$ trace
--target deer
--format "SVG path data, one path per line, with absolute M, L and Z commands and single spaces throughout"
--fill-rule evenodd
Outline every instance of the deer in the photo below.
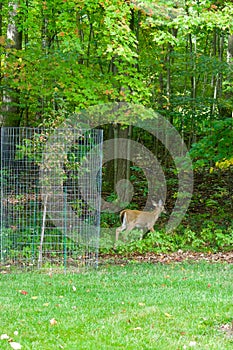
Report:
M 125 230 L 125 238 L 129 232 L 135 228 L 138 228 L 142 230 L 147 228 L 147 231 L 154 232 L 154 225 L 157 220 L 162 212 L 166 213 L 162 200 L 159 200 L 158 204 L 154 201 L 152 199 L 152 205 L 155 207 L 153 211 L 143 211 L 126 209 L 121 211 L 120 214 L 120 218 L 122 225 L 116 229 L 116 240 L 117 242 L 119 237 L 119 233 L 120 233 Z M 140 237 L 141 240 L 143 237 L 143 232 Z

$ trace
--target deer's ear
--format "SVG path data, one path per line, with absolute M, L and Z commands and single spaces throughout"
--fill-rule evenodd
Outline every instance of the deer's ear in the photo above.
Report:
M 153 200 L 151 200 L 153 206 L 156 207 L 159 205 Z
M 163 201 L 160 199 L 158 203 L 158 204 L 160 207 L 163 206 Z

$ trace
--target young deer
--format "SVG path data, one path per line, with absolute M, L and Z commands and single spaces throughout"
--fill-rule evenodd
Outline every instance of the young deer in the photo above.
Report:
M 155 208 L 152 212 L 126 209 L 120 212 L 120 217 L 122 224 L 121 226 L 116 229 L 116 241 L 118 241 L 119 235 L 119 233 L 125 230 L 125 237 L 134 227 L 142 229 L 146 228 L 148 232 L 149 231 L 154 232 L 154 228 L 153 227 L 155 223 L 159 217 L 162 212 L 166 212 L 163 203 L 160 199 L 158 204 L 152 200 L 152 203 Z M 141 234 L 141 238 L 142 240 L 142 236 Z

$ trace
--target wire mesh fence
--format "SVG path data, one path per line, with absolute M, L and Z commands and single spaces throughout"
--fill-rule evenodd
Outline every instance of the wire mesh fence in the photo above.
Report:
M 1 199 L 0 203 L 1 233 L 0 237 L 1 257 L 1 264 L 10 266 L 39 267 L 76 267 L 90 265 L 95 266 L 98 261 L 98 255 L 100 212 L 101 171 L 102 155 L 102 132 L 98 130 L 81 130 L 73 128 L 57 129 L 52 132 L 44 129 L 30 128 L 1 128 Z

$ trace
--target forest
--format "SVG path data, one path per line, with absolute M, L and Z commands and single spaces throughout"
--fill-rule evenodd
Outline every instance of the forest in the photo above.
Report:
M 120 252 L 174 251 L 178 249 L 189 249 L 209 251 L 231 250 L 233 242 L 233 45 L 233 2 L 218 0 L 160 0 L 156 1 L 118 0 L 50 0 L 46 1 L 28 0 L 0 0 L 0 40 L 1 78 L 0 82 L 1 102 L 0 127 L 25 127 L 55 129 L 72 115 L 114 104 L 131 106 L 131 112 L 126 111 L 120 119 L 110 117 L 98 125 L 103 131 L 105 141 L 125 138 L 141 144 L 157 159 L 166 187 L 165 205 L 166 211 L 156 223 L 156 229 L 142 240 L 134 239 L 127 244 L 120 244 L 114 249 Z M 103 232 L 103 252 L 111 252 L 112 246 L 104 232 L 120 225 L 119 210 L 124 208 L 127 201 L 127 208 L 143 210 L 148 196 L 148 182 L 139 160 L 117 157 L 119 142 L 113 146 L 114 157 L 103 165 L 102 184 L 102 196 L 104 203 L 101 214 L 101 225 Z M 193 185 L 189 206 L 182 220 L 172 232 L 166 233 L 165 226 L 180 195 L 178 188 L 181 171 L 169 147 L 169 132 L 165 130 L 163 137 L 159 137 L 139 125 L 134 117 L 135 109 L 146 124 L 157 116 L 179 136 L 192 163 Z M 115 187 L 124 178 L 133 185 L 133 194 L 129 204 L 124 196 L 124 188 L 118 194 Z M 110 212 L 107 203 L 118 205 L 119 211 Z M 182 171 L 186 170 L 183 162 Z

